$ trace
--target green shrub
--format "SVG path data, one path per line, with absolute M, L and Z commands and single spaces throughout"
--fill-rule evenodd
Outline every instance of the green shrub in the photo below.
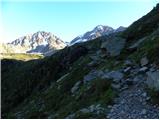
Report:
M 158 104 L 159 106 L 159 91 L 157 91 L 153 89 L 148 88 L 146 89 L 148 93 L 151 98 L 150 102 L 154 104 Z

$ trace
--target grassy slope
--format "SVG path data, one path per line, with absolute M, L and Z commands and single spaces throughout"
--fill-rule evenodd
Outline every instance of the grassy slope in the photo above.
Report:
M 110 82 L 99 78 L 95 79 L 92 83 L 89 90 L 86 85 L 81 85 L 77 95 L 72 97 L 70 90 L 77 81 L 83 80 L 84 75 L 85 75 L 91 70 L 86 66 L 91 60 L 89 56 L 95 52 L 100 49 L 101 42 L 107 39 L 106 37 L 102 37 L 91 41 L 73 46 L 62 50 L 50 57 L 47 57 L 41 60 L 35 60 L 26 62 L 13 60 L 2 60 L 2 118 L 14 118 L 20 116 L 24 118 L 46 118 L 49 116 L 52 118 L 63 118 L 72 113 L 80 109 L 95 103 L 100 103 L 104 105 L 110 104 L 115 95 L 114 91 L 110 88 Z M 127 44 L 128 46 L 132 43 L 143 37 L 148 36 L 138 49 L 131 53 L 125 49 L 123 51 L 120 56 L 106 59 L 94 68 L 96 69 L 108 69 L 113 70 L 123 67 L 123 63 L 126 58 L 130 58 L 137 64 L 142 56 L 143 55 L 147 55 L 151 63 L 157 62 L 158 55 L 158 33 L 154 34 L 151 33 L 157 29 L 157 13 L 156 15 L 157 9 L 155 9 L 150 13 L 139 20 L 129 27 L 125 32 L 119 35 L 128 40 Z M 93 114 L 82 114 L 76 117 L 79 118 L 104 118 L 104 115 L 96 116 Z M 149 23 L 143 21 L 149 21 L 155 22 L 148 29 L 145 33 L 141 32 Z M 55 82 L 63 75 L 67 75 L 59 83 Z M 133 28 L 141 28 L 142 30 L 139 30 Z M 116 61 L 119 61 L 119 64 L 115 64 Z
M 21 60 L 26 61 L 35 59 L 39 59 L 43 58 L 43 55 L 33 54 L 17 53 L 1 53 L 0 55 L 0 59 L 10 59 Z

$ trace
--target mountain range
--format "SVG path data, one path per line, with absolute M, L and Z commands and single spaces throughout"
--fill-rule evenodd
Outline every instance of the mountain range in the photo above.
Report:
M 126 28 L 122 26 L 118 27 L 120 28 L 114 29 L 112 27 L 101 25 L 96 26 L 93 30 L 87 32 L 82 35 L 78 36 L 72 40 L 71 39 L 70 45 L 72 45 L 76 43 L 84 42 L 95 39 L 96 38 L 106 35 L 107 35 L 118 32 L 124 31 Z
M 66 45 L 66 43 L 61 40 L 61 39 L 49 32 L 39 31 L 33 34 L 27 35 L 19 38 L 15 40 L 10 43 L 4 44 L 3 42 L 1 45 L 1 53 L 30 53 L 39 54 L 50 55 L 54 53 L 56 51 L 60 49 L 63 49 Z
M 134 22 L 122 32 L 116 32 L 83 42 L 65 47 L 54 54 L 53 55 L 37 59 L 26 61 L 13 58 L 14 59 L 1 59 L 1 112 L 2 118 L 9 119 L 63 119 L 159 119 L 159 4 L 150 11 L 150 12 Z M 12 44 L 24 44 L 17 41 Z
M 95 39 L 95 38 L 100 37 L 106 35 L 108 35 L 112 33 L 123 31 L 126 29 L 123 27 L 122 26 L 116 29 L 114 29 L 111 27 L 102 25 L 98 25 L 92 30 L 88 32 L 84 33 L 84 35 L 79 36 L 74 39 L 69 43 L 65 42 L 56 36 L 49 32 L 41 31 L 35 32 L 37 33 L 27 35 L 19 38 L 15 40 L 10 43 L 4 44 L 5 43 L 0 43 L 0 53 L 27 53 L 38 54 L 42 54 L 45 56 L 49 56 L 53 54 L 58 50 L 62 49 L 69 45 L 70 46 L 75 44 L 76 43 L 84 42 Z

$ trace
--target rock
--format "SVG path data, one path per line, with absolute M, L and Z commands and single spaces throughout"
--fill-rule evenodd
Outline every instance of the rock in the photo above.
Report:
M 146 99 L 147 101 L 150 100 L 150 99 L 149 95 Z
M 123 73 L 122 73 L 118 71 L 112 71 L 108 73 L 108 75 L 111 79 L 112 77 L 114 82 L 119 82 L 123 77 L 124 76 Z
M 20 111 L 16 113 L 15 114 L 16 118 L 18 119 L 22 119 L 22 113 L 24 113 Z
M 140 80 L 138 76 L 135 76 L 133 80 L 134 82 L 138 82 Z
M 148 70 L 148 67 L 143 67 L 139 69 L 139 72 L 144 72 Z
M 125 104 L 125 100 L 123 100 L 119 103 L 121 104 Z
M 81 109 L 80 111 L 79 109 L 79 112 L 88 113 L 92 113 L 97 115 L 101 114 L 105 114 L 106 113 L 106 109 L 100 106 L 102 105 L 99 104 L 95 105 L 95 104 L 91 105 L 89 107 Z
M 129 66 L 133 64 L 130 60 L 125 60 L 124 63 L 124 65 Z
M 117 83 L 121 82 L 120 81 L 123 77 L 124 76 L 123 73 L 122 73 L 119 71 L 112 71 L 110 72 L 105 72 L 103 76 L 100 77 L 103 79 L 113 79 L 113 82 Z
M 147 74 L 147 79 L 146 84 L 147 82 L 148 87 L 156 90 L 159 90 L 159 71 L 157 71 L 153 72 L 149 71 L 145 74 Z
M 82 108 L 84 109 L 79 110 L 80 112 L 85 113 L 89 113 L 90 111 L 90 110 L 86 108 Z
M 129 79 L 126 79 L 125 82 L 127 85 L 133 85 L 133 80 Z
M 142 94 L 143 97 L 147 97 L 147 93 L 146 92 Z
M 157 69 L 151 67 L 149 70 L 149 71 L 153 72 Z
M 117 83 L 121 82 L 120 81 L 123 77 L 124 76 L 123 73 L 122 73 L 119 71 L 114 71 L 108 72 L 108 70 L 104 70 L 106 71 L 104 72 L 100 70 L 94 70 L 92 71 L 88 74 L 86 76 L 85 75 L 83 80 L 85 84 L 87 82 L 88 82 L 97 78 L 106 79 L 113 79 L 113 82 Z
M 96 52 L 97 56 L 101 57 L 99 58 L 103 58 L 107 57 L 106 51 L 104 49 L 100 49 L 102 50 L 99 50 Z
M 114 66 L 117 66 L 120 62 L 121 61 L 115 61 Z
M 143 109 L 140 114 L 143 115 L 145 115 L 147 113 L 146 109 Z
M 57 83 L 61 82 L 63 80 L 65 80 L 63 79 L 69 75 L 69 73 L 68 73 L 64 75 L 55 82 L 59 82 Z
M 101 50 L 97 50 L 99 51 L 96 51 L 96 55 L 98 55 L 98 57 L 101 53 Z
M 146 105 L 147 104 L 146 101 L 142 101 L 144 102 L 141 104 Z
M 86 83 L 90 81 L 95 79 L 104 75 L 104 72 L 100 70 L 94 70 L 92 71 L 88 74 L 86 76 L 85 75 L 83 80 L 84 82 L 85 83 Z
M 75 117 L 75 113 L 69 115 L 64 119 L 73 119 Z
M 99 57 L 95 55 L 89 57 L 94 61 L 98 61 L 99 59 Z
M 84 80 L 83 78 L 84 83 L 86 83 L 92 80 L 96 79 L 97 75 L 96 77 L 96 74 L 90 73 L 88 75 L 84 76 Z
M 121 85 L 119 84 L 111 84 L 112 88 L 116 90 L 119 90 L 121 87 Z
M 124 47 L 125 43 L 126 40 L 122 38 L 118 37 L 114 37 L 110 39 L 105 42 L 104 41 L 101 45 L 101 50 L 102 48 L 104 52 L 105 50 L 107 55 L 108 54 L 111 56 L 115 56 L 119 55 L 121 51 Z
M 78 90 L 81 83 L 81 81 L 77 81 L 79 82 L 76 82 L 74 86 L 72 87 L 71 92 L 72 94 L 76 92 Z
M 58 113 L 54 114 L 52 113 L 52 114 L 50 114 L 50 116 L 49 115 L 47 119 L 55 119 L 58 116 L 60 115 Z M 67 117 L 69 117 L 67 116 Z M 68 119 L 69 119 L 69 118 Z M 71 119 L 71 118 L 70 118 Z
M 124 85 L 121 89 L 120 91 L 122 91 L 128 89 L 128 85 Z
M 100 77 L 103 79 L 113 79 L 107 74 L 109 73 L 106 73 L 102 76 Z
M 143 39 L 140 39 L 135 43 L 128 48 L 130 50 L 134 50 L 138 48 L 141 43 L 145 40 L 145 38 L 141 38 Z
M 140 60 L 141 66 L 144 66 L 148 64 L 149 62 L 147 58 L 148 57 L 145 57 Z
M 133 82 L 136 83 L 140 83 L 145 81 L 146 79 L 144 76 L 144 75 L 139 74 L 141 75 L 137 75 L 133 78 Z
M 130 71 L 131 69 L 131 67 L 128 67 L 122 71 L 125 73 L 126 73 Z
M 111 109 L 112 107 L 112 105 L 108 105 L 107 108 Z
M 95 107 L 96 106 L 92 105 L 90 107 L 89 106 L 90 112 L 94 112 L 95 108 Z
M 91 62 L 87 64 L 87 66 L 92 67 L 96 67 L 98 64 L 98 62 L 96 61 L 91 61 Z

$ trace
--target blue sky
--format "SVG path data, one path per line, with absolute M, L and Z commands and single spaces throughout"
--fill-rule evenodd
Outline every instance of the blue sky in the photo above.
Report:
M 91 0 L 78 0 L 77 2 L 73 1 L 63 0 L 58 1 L 54 0 L 49 0 L 45 1 L 41 0 L 28 1 L 18 0 L 3 0 L 0 6 L 3 31 L 2 29 L 0 41 L 7 42 L 15 40 L 15 39 L 27 34 L 34 33 L 38 31 L 42 31 L 51 32 L 65 41 L 70 41 L 75 37 L 84 33 L 87 31 L 92 30 L 95 26 L 100 25 L 107 25 L 116 28 L 120 26 L 129 26 L 133 22 L 149 12 L 156 4 L 158 0 L 112 0 L 106 1 L 108 0 L 99 0 L 95 1 Z

